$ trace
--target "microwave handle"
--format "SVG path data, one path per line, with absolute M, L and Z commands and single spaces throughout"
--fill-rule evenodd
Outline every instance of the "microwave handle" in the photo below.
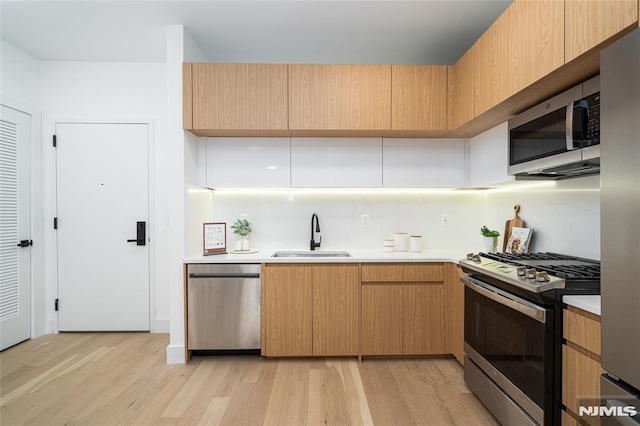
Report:
M 566 148 L 568 152 L 575 149 L 573 138 L 573 128 L 574 116 L 575 100 L 568 103 L 566 111 L 565 129 L 566 131 Z

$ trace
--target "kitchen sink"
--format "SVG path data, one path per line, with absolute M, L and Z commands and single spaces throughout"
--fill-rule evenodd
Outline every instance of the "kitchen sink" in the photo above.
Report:
M 322 257 L 336 258 L 351 257 L 350 253 L 346 251 L 275 251 L 271 257 L 290 257 L 294 258 L 303 257 L 324 258 Z

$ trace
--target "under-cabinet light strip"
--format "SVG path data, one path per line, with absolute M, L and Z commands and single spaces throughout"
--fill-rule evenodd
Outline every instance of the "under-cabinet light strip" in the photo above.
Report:
M 485 192 L 502 191 L 517 191 L 525 189 L 541 189 L 555 187 L 555 182 L 538 182 L 536 183 L 529 183 L 512 185 L 504 187 L 490 188 L 466 188 L 462 189 L 454 188 L 216 188 L 212 189 L 214 194 L 268 194 L 278 194 L 282 195 L 295 194 L 335 194 L 380 195 L 385 194 L 390 195 L 413 194 L 476 194 Z

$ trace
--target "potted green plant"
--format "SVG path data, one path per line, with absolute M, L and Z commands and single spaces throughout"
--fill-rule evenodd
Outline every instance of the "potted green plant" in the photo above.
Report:
M 237 219 L 231 227 L 233 233 L 239 236 L 240 240 L 236 244 L 236 251 L 249 251 L 250 247 L 248 237 L 252 230 L 250 222 L 246 219 Z
M 497 245 L 498 241 L 497 238 L 501 234 L 496 230 L 489 230 L 486 226 L 482 226 L 481 233 L 484 238 L 484 242 L 485 250 L 489 253 L 495 253 L 497 250 Z

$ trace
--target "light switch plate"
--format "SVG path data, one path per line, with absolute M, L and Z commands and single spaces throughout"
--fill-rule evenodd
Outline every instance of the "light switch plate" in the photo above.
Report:
M 449 214 L 442 214 L 441 217 L 441 227 L 448 227 L 450 223 L 450 218 Z

